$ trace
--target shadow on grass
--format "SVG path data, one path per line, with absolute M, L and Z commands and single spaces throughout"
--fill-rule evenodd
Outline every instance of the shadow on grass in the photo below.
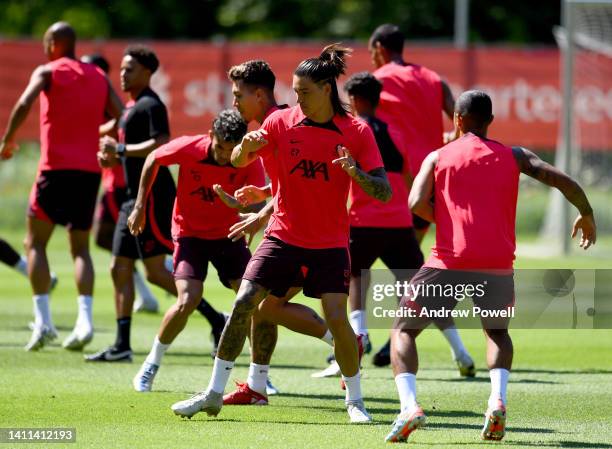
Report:
M 441 382 L 472 383 L 490 383 L 490 379 L 485 377 L 476 377 L 472 378 L 419 378 L 419 382 L 423 381 L 426 382 L 432 381 L 437 382 Z M 518 384 L 560 384 L 560 382 L 544 380 L 532 379 L 513 379 L 509 379 L 509 383 Z
M 451 429 L 472 429 L 480 431 L 482 429 L 482 425 L 470 424 L 452 423 L 428 422 L 427 425 L 428 428 Z M 539 428 L 531 427 L 533 428 L 517 427 L 512 426 L 507 428 L 507 432 L 528 433 L 532 433 L 549 434 L 556 433 L 556 431 L 551 429 Z
M 511 441 L 505 439 L 501 442 L 482 442 L 484 441 L 476 442 L 453 442 L 448 444 L 455 446 L 462 446 L 466 445 L 471 446 L 487 444 L 507 446 L 532 447 L 557 448 L 585 448 L 612 449 L 612 445 L 605 443 L 593 443 L 577 441 L 563 441 L 541 442 Z M 439 446 L 440 442 L 423 442 L 419 441 L 418 445 L 426 445 Z
M 579 375 L 588 374 L 612 374 L 612 370 L 593 369 L 577 370 L 560 370 L 538 369 L 512 369 L 512 373 L 525 373 L 548 374 L 581 374 Z

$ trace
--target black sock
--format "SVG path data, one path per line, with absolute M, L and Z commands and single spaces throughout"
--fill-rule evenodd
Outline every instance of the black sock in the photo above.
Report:
M 130 350 L 130 335 L 131 321 L 131 317 L 126 317 L 115 320 L 117 321 L 117 333 L 116 340 L 114 345 L 116 349 L 121 350 Z
M 0 260 L 11 267 L 13 267 L 20 261 L 21 257 L 6 241 L 0 239 Z
M 211 327 L 216 328 L 223 327 L 225 323 L 225 320 L 223 315 L 215 310 L 204 298 L 202 298 L 197 308 L 197 309 L 210 323 Z

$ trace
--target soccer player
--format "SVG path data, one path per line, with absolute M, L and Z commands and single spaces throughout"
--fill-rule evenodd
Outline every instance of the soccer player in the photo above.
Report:
M 452 121 L 454 104 L 454 99 L 448 84 L 435 72 L 423 66 L 403 61 L 404 35 L 396 25 L 384 24 L 375 29 L 369 40 L 368 47 L 375 70 L 374 74 L 383 84 L 379 105 L 376 112 L 378 118 L 387 123 L 392 137 L 403 153 L 407 154 L 409 166 L 413 179 L 418 173 L 422 162 L 426 155 L 442 146 L 444 142 L 443 117 L 444 112 Z M 417 215 L 413 215 L 413 225 L 418 243 L 421 243 L 430 224 Z M 387 366 L 390 362 L 389 341 L 374 356 L 373 363 L 378 366 Z M 454 137 L 455 131 L 451 137 L 446 136 L 448 140 Z
M 346 83 L 344 88 L 348 95 L 353 112 L 368 123 L 373 132 L 385 166 L 385 170 L 393 190 L 392 200 L 387 203 L 382 203 L 368 196 L 355 182 L 351 182 L 350 199 L 350 241 L 351 277 L 349 294 L 350 314 L 350 322 L 356 334 L 367 335 L 365 295 L 361 287 L 369 285 L 369 269 L 379 257 L 393 273 L 398 281 L 409 281 L 408 271 L 420 268 L 423 263 L 423 255 L 416 240 L 412 220 L 412 214 L 408 206 L 408 195 L 413 181 L 407 162 L 390 137 L 387 124 L 375 116 L 382 87 L 382 83 L 370 73 L 362 72 L 354 75 Z M 464 346 L 451 317 L 443 322 L 436 322 L 451 345 L 451 351 L 462 376 L 475 377 L 474 362 Z M 332 375 L 338 370 L 335 362 L 325 370 L 325 375 Z
M 41 156 L 36 180 L 32 189 L 27 217 L 26 248 L 30 281 L 32 285 L 35 321 L 31 338 L 24 349 L 37 350 L 56 337 L 49 306 L 51 279 L 46 251 L 47 245 L 56 224 L 67 227 L 69 235 L 70 249 L 75 265 L 75 275 L 78 293 L 78 315 L 74 329 L 62 345 L 69 349 L 80 349 L 93 338 L 92 306 L 93 300 L 94 270 L 89 250 L 89 237 L 100 179 L 100 170 L 96 158 L 99 128 L 106 112 L 112 117 L 119 117 L 122 104 L 102 71 L 94 65 L 82 63 L 75 58 L 76 33 L 67 22 L 58 22 L 49 27 L 43 38 L 44 51 L 50 62 L 35 68 L 28 85 L 13 108 L 5 133 L 0 142 L 0 158 L 9 159 L 18 147 L 15 142 L 16 133 L 25 120 L 36 98 L 40 96 Z
M 130 231 L 137 236 L 145 228 L 147 199 L 160 167 L 176 164 L 180 167 L 176 200 L 173 211 L 172 232 L 174 243 L 174 278 L 178 293 L 177 302 L 166 313 L 151 350 L 133 381 L 135 391 L 150 391 L 164 353 L 186 324 L 189 316 L 200 302 L 209 262 L 214 265 L 224 286 L 237 292 L 243 274 L 251 255 L 244 238 L 234 242 L 227 238 L 229 227 L 238 220 L 238 211 L 225 205 L 217 196 L 223 191 L 231 195 L 237 188 L 247 184 L 265 182 L 262 164 L 254 164 L 245 168 L 235 168 L 229 162 L 234 145 L 239 144 L 247 129 L 247 125 L 236 111 L 224 110 L 213 120 L 212 129 L 208 134 L 178 138 L 158 148 L 147 157 L 142 173 L 139 191 L 133 211 L 128 220 Z
M 306 306 L 288 302 L 291 298 L 301 291 L 303 279 L 300 275 L 282 299 L 270 294 L 254 313 L 251 336 L 251 363 L 246 383 L 237 383 L 238 389 L 224 397 L 224 404 L 263 404 L 268 402 L 267 395 L 278 393 L 267 376 L 272 355 L 276 345 L 278 323 L 294 331 L 318 338 L 333 347 L 333 338 L 325 323 L 314 310 Z M 253 122 L 260 126 L 268 116 L 279 109 L 286 109 L 286 105 L 278 105 L 274 97 L 275 75 L 268 64 L 261 60 L 250 60 L 229 69 L 228 77 L 232 83 L 232 91 L 234 98 L 234 106 L 247 123 Z M 243 207 L 265 201 L 268 196 L 272 196 L 272 185 L 277 183 L 277 176 L 272 172 L 268 174 L 272 182 L 262 189 L 253 184 L 237 189 L 235 194 Z M 247 233 L 251 236 L 267 223 L 273 210 L 272 201 L 258 212 L 246 216 L 242 222 L 236 224 L 240 230 L 241 223 L 251 220 L 254 225 Z M 251 190 L 261 193 L 256 200 L 244 193 Z
M 339 98 L 336 80 L 346 70 L 345 57 L 350 50 L 334 44 L 325 48 L 319 57 L 303 60 L 294 72 L 293 87 L 297 95 L 298 106 L 274 112 L 264 122 L 261 129 L 247 134 L 231 155 L 233 166 L 246 166 L 261 157 L 268 172 L 276 173 L 278 182 L 274 200 L 274 211 L 264 239 L 249 262 L 230 318 L 225 327 L 215 361 L 211 380 L 206 390 L 171 406 L 176 415 L 190 417 L 201 410 L 210 415 L 218 415 L 223 403 L 223 393 L 236 358 L 244 345 L 253 311 L 269 292 L 283 298 L 303 266 L 307 269 L 304 285 L 304 295 L 321 299 L 325 317 L 334 339 L 335 354 L 342 371 L 346 389 L 346 404 L 351 422 L 370 422 L 371 418 L 365 409 L 361 392 L 357 341 L 346 316 L 349 276 L 347 199 L 351 177 L 367 192 L 382 201 L 389 201 L 392 194 L 372 132 L 365 123 L 350 116 Z
M 160 65 L 154 52 L 146 46 L 134 45 L 125 50 L 121 65 L 121 86 L 123 91 L 127 92 L 130 99 L 118 123 L 119 142 L 107 135 L 100 140 L 100 160 L 103 166 L 109 167 L 120 161 L 123 167 L 127 188 L 127 200 L 122 204 L 113 238 L 111 273 L 115 290 L 115 300 L 117 323 L 117 335 L 113 345 L 93 355 L 86 357 L 87 361 L 111 362 L 132 360 L 132 353 L 130 341 L 131 318 L 134 299 L 133 273 L 135 261 L 141 259 L 145 267 L 147 279 L 173 295 L 177 294 L 172 276 L 165 266 L 165 254 L 171 254 L 173 248 L 170 233 L 172 211 L 176 190 L 171 174 L 166 167 L 160 168 L 149 197 L 148 218 L 146 227 L 136 238 L 129 233 L 127 220 L 134 206 L 142 170 L 146 155 L 169 140 L 169 126 L 166 108 L 158 96 L 150 87 L 150 78 Z M 202 306 L 206 308 L 214 332 L 220 334 L 226 318 L 203 301 Z
M 94 220 L 94 235 L 95 243 L 102 249 L 112 252 L 112 243 L 114 231 L 118 217 L 120 207 L 126 199 L 126 185 L 121 164 L 117 164 L 113 167 L 102 169 L 102 181 L 103 191 Z M 134 270 L 134 282 L 138 295 L 134 304 L 134 311 L 142 311 L 157 312 L 159 304 L 138 270 Z M 108 77 L 111 65 L 101 54 L 90 54 L 80 57 L 82 62 L 93 64 L 101 68 Z M 105 117 L 113 122 L 107 123 L 101 129 L 101 133 L 116 136 L 116 129 L 114 121 L 109 117 Z
M 514 304 L 513 264 L 515 248 L 515 220 L 519 175 L 523 173 L 547 185 L 558 188 L 580 213 L 573 226 L 572 237 L 580 230 L 582 234 L 580 246 L 586 249 L 596 242 L 596 228 L 592 209 L 583 190 L 572 178 L 541 160 L 533 153 L 521 147 L 509 147 L 487 138 L 487 130 L 493 119 L 491 100 L 485 92 L 473 90 L 462 93 L 456 102 L 454 119 L 460 138 L 427 156 L 414 182 L 409 199 L 411 210 L 429 221 L 436 223 L 436 241 L 428 260 L 411 281 L 413 286 L 422 285 L 422 291 L 429 285 L 454 288 L 456 284 L 471 285 L 481 284 L 482 296 L 473 295 L 474 304 L 488 310 L 504 310 Z M 416 376 L 418 365 L 416 338 L 430 320 L 416 312 L 415 318 L 400 318 L 396 320 L 391 341 L 392 364 L 402 408 L 386 440 L 392 442 L 405 441 L 410 433 L 424 424 L 426 418 L 416 399 Z M 487 343 L 487 359 L 492 387 L 481 437 L 486 440 L 501 440 L 505 433 L 506 411 L 506 390 L 513 357 L 513 346 L 508 330 L 509 318 L 481 319 Z M 437 296 L 424 294 L 402 298 L 401 307 L 418 311 L 425 307 L 440 310 L 451 310 L 457 303 L 456 299 Z

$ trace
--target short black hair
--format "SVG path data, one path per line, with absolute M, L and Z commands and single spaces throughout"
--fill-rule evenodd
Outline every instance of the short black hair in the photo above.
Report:
M 480 90 L 469 90 L 462 93 L 455 102 L 455 112 L 462 116 L 469 116 L 480 126 L 484 125 L 492 119 L 492 101 L 488 94 Z
M 247 132 L 247 125 L 238 112 L 231 109 L 227 109 L 220 112 L 213 121 L 213 132 L 218 138 L 226 142 L 240 142 L 242 138 Z
M 93 64 L 97 66 L 101 69 L 107 74 L 108 74 L 110 70 L 110 66 L 108 60 L 100 54 L 94 53 L 96 54 L 89 54 L 81 56 L 81 61 L 85 63 Z
M 241 64 L 231 67 L 228 73 L 228 78 L 234 82 L 241 81 L 245 84 L 253 86 L 265 88 L 273 91 L 275 86 L 275 76 L 268 63 L 262 60 L 250 60 Z
M 404 42 L 405 38 L 404 34 L 397 25 L 389 24 L 384 24 L 377 27 L 371 35 L 370 40 L 371 46 L 379 42 L 383 48 L 393 52 L 400 53 L 400 55 L 403 51 Z
M 360 72 L 351 76 L 345 84 L 344 89 L 349 95 L 356 96 L 365 99 L 373 106 L 377 106 L 380 98 L 380 94 L 382 90 L 382 84 L 375 76 L 368 72 Z
M 124 52 L 124 56 L 130 56 L 136 60 L 140 64 L 151 71 L 151 73 L 155 73 L 159 66 L 159 61 L 154 51 L 150 48 L 143 45 L 138 44 L 134 45 L 131 45 L 126 48 Z

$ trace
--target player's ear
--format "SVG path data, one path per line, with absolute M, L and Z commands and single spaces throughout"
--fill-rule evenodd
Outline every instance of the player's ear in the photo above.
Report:
M 213 137 L 213 131 L 209 129 L 208 134 L 209 137 L 212 141 Z

